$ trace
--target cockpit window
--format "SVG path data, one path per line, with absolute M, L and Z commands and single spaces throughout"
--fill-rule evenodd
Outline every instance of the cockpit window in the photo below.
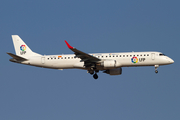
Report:
M 165 54 L 160 53 L 159 56 L 165 56 Z

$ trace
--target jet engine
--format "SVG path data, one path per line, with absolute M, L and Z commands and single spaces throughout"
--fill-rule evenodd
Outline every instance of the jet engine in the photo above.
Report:
M 111 75 L 121 75 L 122 73 L 122 68 L 115 68 L 117 69 L 112 69 L 106 70 L 103 72 Z
M 101 64 L 101 66 L 103 66 L 105 68 L 109 68 L 120 67 L 122 65 L 120 63 L 115 60 L 105 60 L 107 61 L 103 61 Z
M 105 61 L 101 63 L 102 66 L 106 68 L 115 67 L 116 61 L 115 60 L 111 60 L 109 61 Z

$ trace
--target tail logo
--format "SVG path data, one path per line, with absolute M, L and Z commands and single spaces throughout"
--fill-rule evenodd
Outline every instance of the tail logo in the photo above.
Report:
M 26 46 L 25 45 L 21 45 L 20 48 L 21 51 L 20 52 L 21 55 L 26 54 Z

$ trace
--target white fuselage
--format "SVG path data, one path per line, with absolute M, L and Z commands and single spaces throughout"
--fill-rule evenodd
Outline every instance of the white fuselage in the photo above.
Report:
M 106 68 L 101 65 L 102 64 L 97 65 L 97 68 L 100 70 L 112 69 L 121 67 L 125 67 L 144 66 L 165 65 L 170 64 L 174 62 L 172 59 L 167 56 L 166 56 L 159 52 L 127 52 L 123 53 L 99 53 L 89 54 L 95 57 L 99 58 L 103 61 L 111 60 L 115 60 L 118 64 L 117 66 Z M 22 62 L 22 64 L 26 64 L 35 66 L 48 68 L 57 69 L 70 69 L 75 68 L 82 69 L 86 69 L 84 66 L 84 61 L 83 61 L 79 58 L 75 57 L 75 55 L 73 54 L 67 54 L 63 55 L 63 54 L 61 55 L 52 55 L 38 56 L 36 57 L 34 56 L 27 61 Z

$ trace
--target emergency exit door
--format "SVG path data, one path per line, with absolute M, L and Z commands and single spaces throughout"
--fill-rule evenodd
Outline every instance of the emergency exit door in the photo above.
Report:
M 155 53 L 152 53 L 151 56 L 152 60 L 156 59 L 155 58 Z
M 41 60 L 42 64 L 45 64 L 45 57 L 42 57 Z

